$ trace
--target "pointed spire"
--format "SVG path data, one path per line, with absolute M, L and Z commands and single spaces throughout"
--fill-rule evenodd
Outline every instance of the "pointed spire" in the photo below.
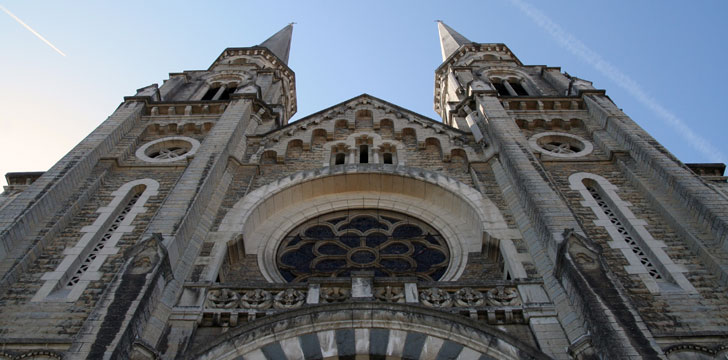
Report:
M 438 29 L 442 54 L 443 62 L 462 45 L 470 43 L 472 42 L 439 20 L 437 20 L 438 24 Z
M 287 64 L 289 56 L 292 35 L 293 25 L 295 23 L 291 23 L 285 27 L 260 44 L 260 46 L 268 48 L 272 52 L 284 63 Z

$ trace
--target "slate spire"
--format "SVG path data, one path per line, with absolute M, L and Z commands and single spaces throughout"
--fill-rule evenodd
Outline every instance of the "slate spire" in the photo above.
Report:
M 268 48 L 272 52 L 284 63 L 287 64 L 289 56 L 292 35 L 293 25 L 295 23 L 291 23 L 276 33 L 259 45 L 260 46 Z
M 471 43 L 471 41 L 466 38 L 441 21 L 437 20 L 443 61 L 444 61 L 462 45 Z

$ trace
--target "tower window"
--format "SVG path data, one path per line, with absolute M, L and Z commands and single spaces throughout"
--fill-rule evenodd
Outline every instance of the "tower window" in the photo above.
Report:
M 360 155 L 359 162 L 362 163 L 368 163 L 368 154 L 369 150 L 368 145 L 361 145 L 360 148 Z
M 509 81 L 510 86 L 511 86 L 518 96 L 529 96 L 528 92 L 525 89 L 519 82 Z
M 215 96 L 219 89 L 219 87 L 211 87 L 205 94 L 202 98 L 202 100 L 212 100 L 214 96 Z
M 234 93 L 235 92 L 237 88 L 233 85 L 229 85 L 221 95 L 220 94 L 219 100 L 228 100 L 230 99 L 230 95 Z
M 337 153 L 335 156 L 335 165 L 340 165 L 345 164 L 346 159 L 346 155 L 343 153 Z
M 493 81 L 493 85 L 499 94 L 497 95 L 504 96 L 510 96 L 510 94 L 507 89 L 502 83 Z
M 393 157 L 391 153 L 384 153 L 383 156 L 383 163 L 386 164 L 393 164 Z

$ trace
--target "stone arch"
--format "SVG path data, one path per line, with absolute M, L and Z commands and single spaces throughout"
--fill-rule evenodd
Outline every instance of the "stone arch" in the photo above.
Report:
M 349 130 L 348 129 L 349 124 L 347 120 L 345 119 L 339 119 L 334 122 L 334 131 L 333 129 L 334 136 L 348 134 Z
M 380 133 L 385 136 L 394 136 L 394 123 L 391 119 L 385 118 L 380 120 Z
M 327 139 L 327 132 L 326 130 L 321 128 L 316 128 L 318 129 L 313 129 L 311 133 L 311 149 L 315 146 L 322 146 L 326 143 Z
M 549 121 L 550 129 L 565 129 L 563 120 L 559 118 L 554 118 Z
M 359 129 L 360 128 L 369 128 L 373 127 L 373 114 L 371 110 L 366 109 L 362 109 L 355 112 L 355 128 Z
M 472 359 L 551 359 L 546 355 L 512 336 L 493 327 L 449 313 L 402 304 L 374 304 L 370 307 L 359 309 L 343 304 L 317 306 L 314 312 L 309 309 L 302 309 L 271 316 L 231 330 L 200 349 L 192 349 L 194 359 L 216 359 L 341 358 L 374 355 L 394 359 L 425 358 L 430 359 L 453 358 Z
M 467 167 L 468 161 L 468 160 L 466 152 L 462 149 L 458 148 L 455 148 L 451 150 L 450 158 L 451 162 L 456 163 L 462 163 L 466 165 Z
M 423 220 L 435 228 L 445 238 L 451 253 L 450 263 L 447 271 L 440 280 L 456 280 L 462 273 L 467 263 L 468 253 L 481 251 L 484 233 L 495 238 L 509 238 L 510 233 L 502 215 L 493 202 L 476 190 L 458 181 L 434 172 L 401 166 L 381 165 L 347 165 L 300 172 L 258 188 L 236 203 L 221 222 L 218 232 L 222 238 L 232 243 L 236 235 L 241 234 L 245 253 L 257 255 L 260 269 L 266 279 L 272 282 L 283 282 L 283 278 L 278 272 L 275 260 L 277 250 L 282 238 L 296 226 L 311 217 L 339 210 L 350 209 L 385 209 L 400 212 Z M 219 253 L 215 254 L 217 267 L 221 265 L 225 250 L 221 248 Z
M 262 153 L 262 154 L 260 158 L 260 164 L 275 164 L 277 161 L 277 152 L 272 150 L 267 150 Z
M 286 160 L 299 158 L 301 156 L 303 149 L 303 141 L 299 139 L 292 139 L 287 144 L 285 155 Z
M 426 139 L 425 140 L 425 152 L 437 156 L 440 160 L 441 158 L 442 160 L 443 156 L 442 146 L 438 138 L 430 137 Z
M 515 121 L 517 125 L 520 129 L 527 129 L 529 124 L 530 123 L 526 120 L 522 119 L 516 119 Z
M 402 129 L 402 140 L 405 144 L 412 145 L 416 145 L 417 141 L 417 137 L 415 128 L 407 127 Z
M 517 69 L 497 67 L 488 70 L 483 73 L 484 78 L 488 79 L 492 83 L 500 83 L 504 81 L 521 84 L 526 92 L 531 96 L 535 95 L 537 92 L 535 91 L 536 87 L 532 83 L 530 75 Z
M 581 119 L 575 118 L 569 119 L 570 127 L 575 128 L 583 128 L 584 126 L 583 122 Z

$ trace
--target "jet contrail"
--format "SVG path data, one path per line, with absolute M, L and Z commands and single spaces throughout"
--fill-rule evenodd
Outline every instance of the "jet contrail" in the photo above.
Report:
M 21 25 L 49 46 L 61 55 L 65 57 L 66 55 L 60 50 L 41 35 L 8 10 L 0 4 L 0 10 L 4 11 L 7 14 L 15 20 Z
M 653 98 L 647 94 L 637 82 L 606 61 L 602 57 L 550 19 L 550 18 L 533 6 L 521 0 L 509 0 L 539 26 L 548 32 L 559 44 L 597 69 L 601 74 L 610 79 L 624 89 L 655 114 L 670 125 L 689 142 L 691 146 L 712 161 L 725 162 L 726 157 L 707 140 L 690 129 L 686 123 L 660 104 Z

